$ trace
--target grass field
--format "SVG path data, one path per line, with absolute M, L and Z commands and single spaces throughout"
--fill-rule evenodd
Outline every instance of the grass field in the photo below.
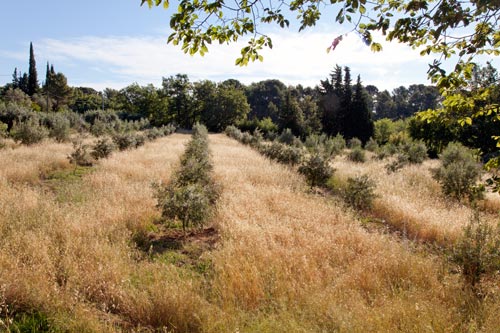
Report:
M 366 228 L 356 212 L 349 210 L 338 198 L 311 191 L 296 171 L 268 160 L 255 151 L 221 135 L 210 135 L 214 178 L 223 187 L 217 215 L 203 231 L 186 234 L 157 223 L 160 216 L 150 183 L 157 181 L 168 182 L 189 139 L 186 134 L 175 134 L 130 151 L 120 152 L 90 168 L 75 168 L 66 161 L 72 145 L 49 143 L 0 151 L 0 331 L 17 332 L 16 328 L 37 325 L 42 332 L 416 332 L 498 332 L 500 304 L 498 276 L 484 281 L 490 293 L 480 301 L 463 290 L 460 277 L 448 263 L 444 255 L 428 252 L 412 244 L 416 240 L 447 242 L 456 238 L 469 217 L 470 209 L 465 206 L 452 206 L 440 197 L 438 188 L 426 170 L 432 162 L 388 175 L 378 161 L 355 165 L 340 158 L 334 161 L 337 177 L 344 178 L 357 173 L 367 173 L 376 179 L 378 187 L 373 213 L 393 224 L 403 223 L 408 233 L 407 238 Z M 492 198 L 486 216 L 493 220 L 496 203 Z

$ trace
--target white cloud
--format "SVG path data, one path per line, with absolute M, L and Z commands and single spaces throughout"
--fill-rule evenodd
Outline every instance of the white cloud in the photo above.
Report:
M 353 75 L 361 74 L 364 84 L 374 84 L 383 89 L 415 83 L 425 83 L 428 60 L 419 56 L 417 52 L 403 45 L 383 42 L 384 52 L 374 53 L 354 34 L 347 36 L 332 53 L 327 54 L 326 49 L 336 34 L 314 32 L 296 33 L 287 31 L 277 34 L 272 34 L 274 49 L 262 51 L 264 63 L 256 62 L 244 67 L 235 67 L 234 62 L 245 42 L 228 45 L 212 45 L 206 57 L 185 55 L 179 48 L 166 43 L 167 34 L 153 37 L 134 36 L 84 37 L 64 40 L 46 39 L 37 43 L 38 53 L 57 65 L 56 69 L 65 72 L 66 68 L 70 68 L 74 76 L 68 75 L 70 84 L 91 86 L 96 88 L 111 87 L 119 88 L 135 82 L 142 84 L 152 83 L 158 86 L 161 82 L 161 77 L 185 72 L 193 80 L 207 79 L 219 81 L 229 78 L 235 78 L 247 84 L 265 79 L 276 78 L 288 84 L 302 84 L 306 86 L 314 86 L 327 76 L 336 64 L 351 67 Z

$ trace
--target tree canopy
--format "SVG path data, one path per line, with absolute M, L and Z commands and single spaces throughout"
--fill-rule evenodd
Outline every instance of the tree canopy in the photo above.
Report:
M 248 61 L 263 60 L 259 52 L 264 47 L 272 48 L 272 39 L 263 32 L 262 25 L 276 25 L 282 28 L 290 28 L 290 18 L 296 17 L 299 31 L 316 24 L 328 6 L 332 6 L 336 13 L 335 21 L 341 24 L 349 24 L 353 29 L 373 51 L 380 51 L 383 46 L 373 38 L 373 32 L 380 31 L 387 39 L 402 42 L 419 49 L 422 55 L 429 54 L 436 54 L 436 59 L 431 66 L 430 76 L 444 76 L 441 62 L 455 54 L 459 57 L 456 69 L 461 69 L 464 63 L 469 63 L 477 54 L 490 54 L 499 55 L 500 39 L 499 19 L 500 15 L 500 1 L 480 0 L 345 0 L 316 1 L 312 0 L 293 0 L 289 2 L 283 0 L 265 1 L 235 0 L 231 2 L 223 0 L 204 1 L 196 0 L 182 0 L 170 20 L 170 26 L 173 31 L 168 40 L 175 45 L 179 44 L 186 53 L 202 55 L 208 51 L 208 45 L 215 41 L 221 43 L 235 42 L 241 37 L 249 35 L 248 45 L 241 50 L 241 57 L 236 60 L 236 64 L 245 65 Z M 149 7 L 161 6 L 168 8 L 170 0 L 141 0 L 141 5 L 147 3 Z M 337 36 L 329 49 L 334 49 L 342 41 L 342 36 Z

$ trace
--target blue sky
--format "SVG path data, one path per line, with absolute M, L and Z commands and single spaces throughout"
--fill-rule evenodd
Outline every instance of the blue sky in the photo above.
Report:
M 426 72 L 430 59 L 421 57 L 414 51 L 403 45 L 394 43 L 384 43 L 384 52 L 372 53 L 355 34 L 349 34 L 334 52 L 327 54 L 325 50 L 335 37 L 348 31 L 349 27 L 334 25 L 332 16 L 324 15 L 317 26 L 300 33 L 293 29 L 268 31 L 274 42 L 274 49 L 263 51 L 264 63 L 253 63 L 246 67 L 236 67 L 234 63 L 245 40 L 238 44 L 215 46 L 203 57 L 186 55 L 177 47 L 166 43 L 169 32 L 170 9 L 140 7 L 140 0 L 87 0 L 83 1 L 53 0 L 24 0 L 20 1 L 3 1 L 0 17 L 0 29 L 3 33 L 0 44 L 0 86 L 10 81 L 14 68 L 28 72 L 29 42 L 33 42 L 40 82 L 45 76 L 45 66 L 47 61 L 54 65 L 56 71 L 65 73 L 71 86 L 89 86 L 99 90 L 109 87 L 119 89 L 136 82 L 142 85 L 152 83 L 159 87 L 162 78 L 179 73 L 188 74 L 192 81 L 207 79 L 218 82 L 230 78 L 235 78 L 246 84 L 266 79 L 280 79 L 286 84 L 313 86 L 326 77 L 336 64 L 350 67 L 354 75 L 360 74 L 364 84 L 373 84 L 382 89 L 392 89 L 398 86 L 416 83 L 427 83 Z

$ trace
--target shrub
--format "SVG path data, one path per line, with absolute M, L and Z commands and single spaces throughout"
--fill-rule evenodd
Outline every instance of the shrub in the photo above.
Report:
M 135 133 L 137 134 L 133 134 L 134 139 L 135 143 L 135 148 L 137 148 L 145 144 L 147 139 L 144 135 Z
M 207 218 L 211 215 L 212 210 L 209 197 L 206 193 L 205 187 L 196 183 L 192 183 L 182 186 L 176 186 L 176 183 L 172 183 L 165 188 L 158 191 L 156 195 L 158 199 L 158 207 L 161 208 L 163 218 L 167 219 L 180 220 L 182 223 L 183 231 L 192 226 L 197 227 L 202 227 Z
M 155 127 L 155 128 L 148 129 L 145 133 L 146 138 L 149 140 L 154 140 L 163 136 L 164 136 L 164 132 L 160 129 Z
M 174 133 L 176 129 L 174 125 L 170 124 L 166 125 L 163 125 L 163 126 L 159 128 L 163 133 L 164 136 L 167 136 Z
M 480 198 L 482 193 L 482 187 L 476 185 L 481 173 L 481 168 L 474 155 L 473 151 L 465 147 L 459 143 L 450 143 L 440 156 L 442 164 L 434 173 L 435 179 L 440 183 L 444 194 L 458 200 L 466 197 L 470 200 Z
M 421 164 L 428 157 L 427 152 L 427 148 L 425 144 L 421 141 L 412 141 L 408 142 L 402 146 L 402 152 L 407 156 L 409 164 Z
M 74 150 L 73 151 L 68 157 L 70 163 L 75 165 L 75 170 L 77 166 L 92 166 L 93 162 L 92 156 L 91 155 L 89 151 L 89 146 L 83 143 L 84 142 L 80 139 L 76 139 L 78 140 L 73 141 L 73 146 Z
M 378 150 L 379 146 L 377 142 L 372 138 L 370 136 L 370 138 L 365 145 L 365 149 L 371 152 L 374 152 Z
M 258 128 L 254 130 L 250 144 L 253 147 L 258 147 L 264 139 L 263 135 L 260 129 Z
M 348 148 L 352 149 L 363 146 L 361 140 L 355 137 L 356 138 L 351 138 L 348 142 L 347 147 L 348 145 Z
M 387 118 L 383 118 L 374 122 L 374 137 L 378 144 L 381 145 L 385 145 L 389 140 L 390 135 L 395 131 L 395 125 L 393 121 Z
M 249 133 L 247 132 L 243 132 L 240 138 L 240 142 L 244 144 L 249 145 L 253 140 L 253 136 Z
M 112 153 L 112 152 L 116 150 L 116 146 L 110 139 L 106 138 L 101 138 L 103 139 L 99 139 L 93 147 L 91 153 L 90 153 L 93 158 L 97 160 L 100 159 L 104 158 L 108 158 Z
M 334 170 L 329 164 L 327 159 L 325 159 L 322 155 L 317 154 L 313 155 L 304 162 L 302 164 L 298 169 L 299 173 L 303 174 L 305 176 L 308 183 L 311 187 L 316 186 L 324 186 L 328 180 L 333 174 Z
M 346 202 L 351 206 L 360 210 L 371 209 L 375 195 L 374 191 L 375 187 L 375 182 L 366 175 L 363 175 L 352 178 L 348 178 L 346 187 L 343 192 L 343 196 Z
M 409 141 L 401 146 L 398 150 L 399 152 L 394 162 L 387 165 L 386 168 L 389 172 L 394 172 L 400 169 L 409 164 L 421 164 L 427 157 L 427 149 L 424 143 L 419 141 Z
M 0 138 L 5 138 L 9 135 L 8 134 L 7 130 L 8 128 L 7 124 L 4 124 L 4 123 L 0 121 Z
M 70 130 L 70 124 L 71 126 L 70 120 L 63 115 L 58 113 L 54 114 L 49 114 L 45 117 L 44 122 L 47 127 L 49 131 L 49 137 L 53 138 L 59 142 L 65 142 L 69 140 Z
M 260 152 L 269 158 L 277 161 L 284 164 L 294 165 L 299 164 L 303 157 L 302 151 L 298 148 L 279 143 L 274 141 L 271 145 L 261 145 Z
M 113 135 L 112 139 L 113 141 L 117 146 L 120 151 L 122 151 L 136 146 L 136 136 L 131 133 L 121 133 Z
M 90 132 L 95 136 L 97 137 L 109 134 L 111 134 L 114 132 L 114 128 L 111 125 L 104 122 L 98 119 L 96 119 L 90 128 Z
M 399 132 L 392 133 L 389 138 L 388 142 L 393 144 L 397 146 L 400 146 L 409 142 L 411 140 L 406 132 L 407 131 L 397 131 Z
M 288 128 L 283 130 L 281 134 L 278 136 L 277 141 L 284 144 L 297 147 L 301 147 L 302 145 L 300 139 L 293 135 L 292 130 Z
M 257 129 L 260 129 L 266 136 L 270 133 L 275 133 L 278 131 L 278 127 L 277 125 L 273 123 L 272 119 L 270 117 L 266 117 L 264 118 L 258 122 Z
M 345 147 L 345 141 L 341 135 L 337 135 L 336 137 L 329 137 L 325 134 L 318 135 L 312 134 L 306 138 L 305 145 L 308 150 L 313 154 L 321 154 L 325 158 L 329 159 L 340 153 Z
M 461 238 L 452 249 L 452 253 L 450 257 L 451 261 L 459 266 L 465 285 L 475 291 L 484 274 L 492 273 L 500 270 L 500 229 L 497 225 L 496 231 L 486 222 L 481 220 L 478 212 L 475 212 L 465 227 Z
M 366 160 L 366 156 L 365 151 L 359 146 L 357 146 L 351 150 L 347 157 L 348 157 L 349 160 L 358 163 L 364 163 Z
M 230 137 L 239 141 L 241 140 L 242 132 L 236 127 L 232 125 L 228 125 L 225 130 L 225 134 Z
M 22 143 L 28 145 L 34 144 L 39 142 L 46 138 L 47 138 L 49 132 L 46 128 L 40 125 L 38 120 L 33 118 L 25 122 L 19 123 L 15 123 L 11 131 L 11 135 L 14 140 Z

